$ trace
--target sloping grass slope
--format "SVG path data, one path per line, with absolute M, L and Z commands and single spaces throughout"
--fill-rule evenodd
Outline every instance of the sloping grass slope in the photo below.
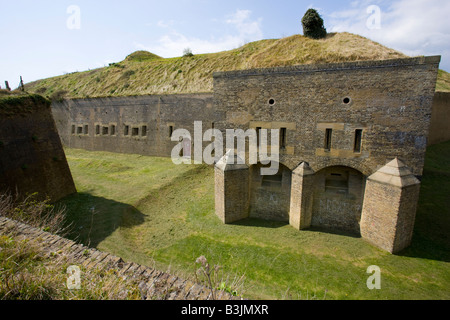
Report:
M 300 35 L 295 35 L 280 39 L 263 40 L 249 43 L 237 49 L 215 53 L 165 59 L 151 53 L 143 51 L 135 52 L 119 63 L 114 63 L 107 67 L 40 80 L 25 85 L 26 90 L 56 99 L 69 98 L 83 98 L 87 97 L 185 93 L 202 92 L 211 92 L 213 84 L 212 73 L 216 71 L 225 71 L 301 64 L 328 63 L 348 61 L 389 59 L 407 57 L 403 54 L 385 47 L 364 37 L 348 33 L 333 33 L 321 40 L 313 40 Z

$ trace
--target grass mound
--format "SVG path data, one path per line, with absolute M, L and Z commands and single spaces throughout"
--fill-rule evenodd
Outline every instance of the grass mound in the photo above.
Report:
M 147 51 L 137 51 L 127 56 L 125 60 L 128 61 L 132 61 L 139 62 L 157 59 L 161 59 L 163 58 L 159 56 Z
M 381 60 L 407 57 L 406 55 L 383 46 L 366 38 L 348 33 L 331 33 L 325 39 L 313 40 L 301 35 L 295 35 L 279 39 L 271 39 L 252 42 L 235 49 L 221 52 L 206 54 L 197 54 L 187 59 L 182 57 L 172 58 L 162 58 L 152 53 L 145 51 L 138 51 L 131 54 L 123 61 L 111 64 L 107 67 L 82 72 L 78 72 L 32 82 L 25 85 L 26 90 L 42 94 L 49 97 L 80 98 L 92 97 L 187 93 L 212 92 L 213 88 L 212 72 L 223 71 L 240 70 L 252 68 L 261 68 L 299 64 L 327 63 L 366 60 Z

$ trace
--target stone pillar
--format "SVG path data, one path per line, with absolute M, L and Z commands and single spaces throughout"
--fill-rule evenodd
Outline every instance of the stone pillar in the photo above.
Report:
M 292 172 L 291 194 L 289 220 L 290 225 L 299 230 L 309 228 L 311 223 L 313 200 L 313 192 L 314 172 L 307 163 L 303 162 Z
M 420 182 L 403 163 L 396 158 L 370 176 L 367 180 L 360 224 L 361 236 L 369 242 L 391 253 L 396 253 L 409 246 L 412 239 L 416 211 L 420 188 Z
M 229 151 L 215 164 L 215 209 L 216 215 L 220 218 L 222 222 L 227 224 L 249 217 L 249 167 L 237 156 L 231 156 Z

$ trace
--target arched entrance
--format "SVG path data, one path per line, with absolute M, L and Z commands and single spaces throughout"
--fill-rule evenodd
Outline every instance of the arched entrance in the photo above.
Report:
M 250 167 L 250 217 L 260 218 L 268 220 L 289 221 L 290 200 L 291 186 L 291 170 L 287 167 L 280 163 L 278 173 L 274 175 L 261 175 L 261 164 L 254 165 Z
M 341 166 L 335 166 L 322 169 L 315 174 L 314 181 L 313 207 L 311 225 L 348 231 L 354 233 L 360 234 L 360 229 L 359 225 L 364 195 L 365 183 L 366 178 L 362 173 L 352 168 Z

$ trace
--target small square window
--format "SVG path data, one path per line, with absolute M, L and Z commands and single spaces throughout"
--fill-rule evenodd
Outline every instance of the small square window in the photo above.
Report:
M 83 132 L 83 127 L 81 126 L 79 127 L 77 127 L 77 134 L 82 134 Z
M 132 128 L 132 136 L 138 136 L 139 134 L 139 128 Z
M 104 135 L 108 135 L 109 131 L 109 127 L 105 126 L 102 128 L 102 134 Z

